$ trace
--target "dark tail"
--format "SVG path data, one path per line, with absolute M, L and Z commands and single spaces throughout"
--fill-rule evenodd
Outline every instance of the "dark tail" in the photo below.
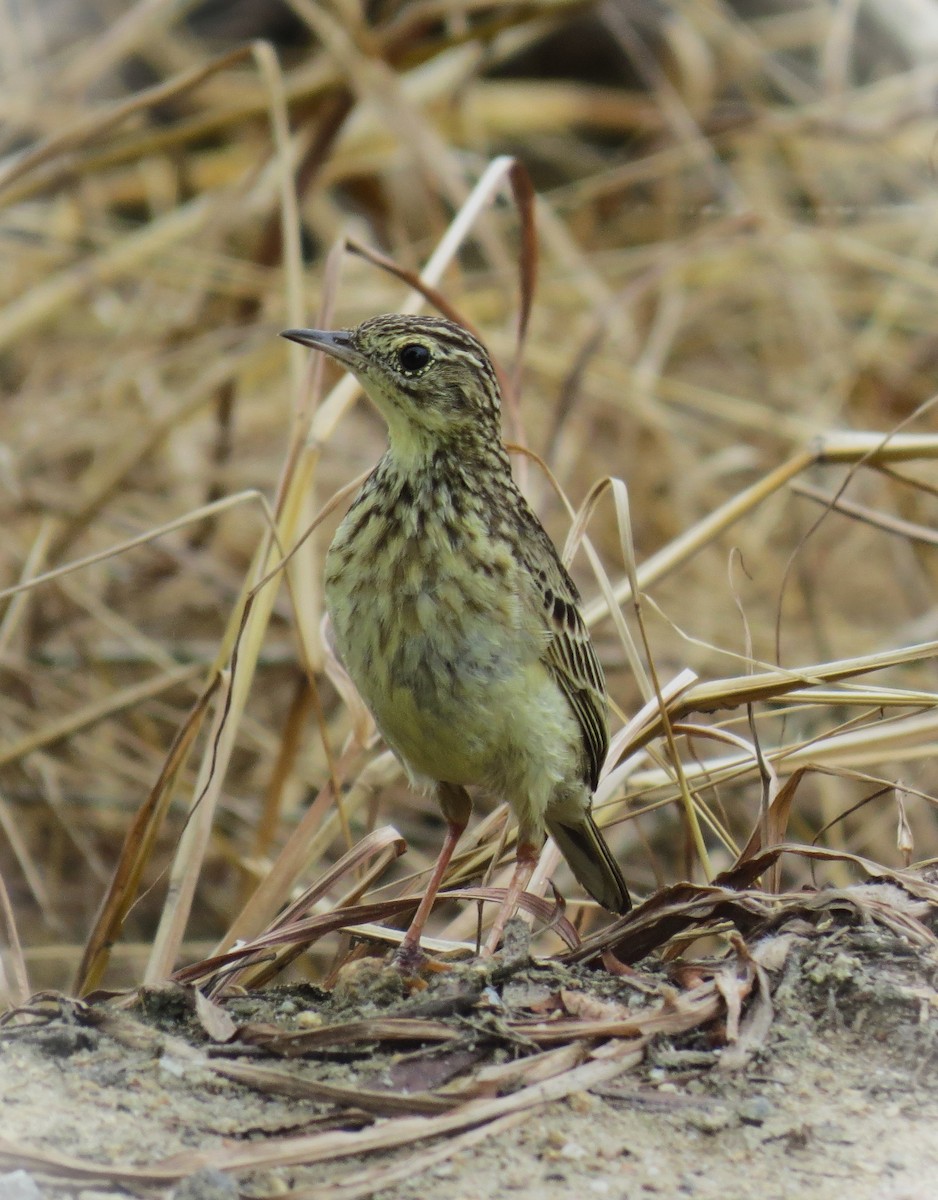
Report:
M 607 910 L 620 914 L 630 912 L 632 904 L 627 885 L 618 865 L 591 814 L 585 811 L 581 823 L 573 825 L 547 820 L 549 830 L 578 881 L 595 900 Z

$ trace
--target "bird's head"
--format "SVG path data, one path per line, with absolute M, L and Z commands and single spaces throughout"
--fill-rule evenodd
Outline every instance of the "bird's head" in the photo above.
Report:
M 417 453 L 452 444 L 466 449 L 500 440 L 500 397 L 497 379 L 490 358 L 481 343 L 464 328 L 442 318 L 405 315 L 388 315 L 371 318 L 352 330 L 327 331 L 307 329 L 286 330 L 281 336 L 329 354 L 353 373 L 388 423 L 393 448 Z

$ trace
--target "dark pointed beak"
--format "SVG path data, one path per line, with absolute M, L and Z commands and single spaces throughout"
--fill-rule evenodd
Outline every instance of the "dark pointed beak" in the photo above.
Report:
M 362 362 L 362 355 L 353 345 L 350 331 L 346 330 L 333 331 L 309 329 L 291 329 L 282 332 L 280 336 L 304 346 L 325 352 L 354 371 Z

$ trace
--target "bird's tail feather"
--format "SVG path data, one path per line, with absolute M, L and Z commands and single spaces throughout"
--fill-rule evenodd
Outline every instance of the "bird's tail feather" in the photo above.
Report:
M 620 914 L 630 912 L 632 904 L 627 885 L 616 860 L 591 814 L 587 811 L 580 822 L 570 824 L 549 820 L 548 825 L 551 834 L 578 881 L 595 900 L 607 910 Z

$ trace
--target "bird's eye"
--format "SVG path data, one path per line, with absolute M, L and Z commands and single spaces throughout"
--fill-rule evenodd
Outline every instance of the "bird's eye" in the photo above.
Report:
M 398 350 L 397 356 L 400 369 L 406 373 L 413 373 L 418 372 L 427 366 L 431 357 L 430 350 L 424 345 L 420 343 L 407 343 Z

